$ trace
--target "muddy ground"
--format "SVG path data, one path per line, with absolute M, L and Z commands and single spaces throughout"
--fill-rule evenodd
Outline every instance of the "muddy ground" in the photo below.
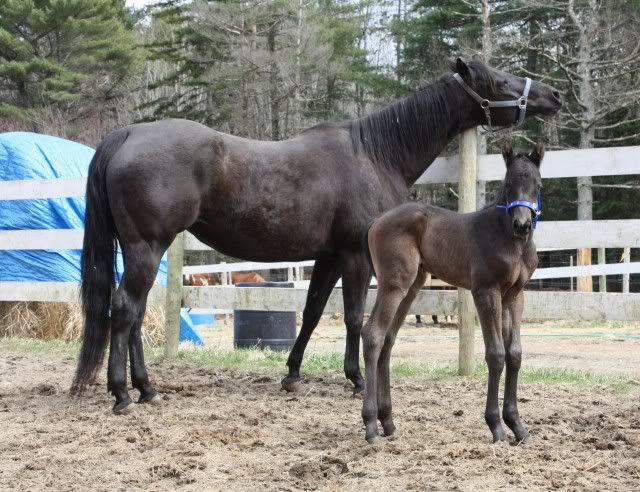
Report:
M 279 390 L 280 371 L 271 370 L 261 373 L 159 363 L 151 364 L 150 371 L 161 395 L 155 405 L 137 405 L 128 416 L 111 415 L 111 398 L 105 393 L 104 378 L 80 400 L 66 394 L 74 366 L 74 357 L 59 353 L 0 352 L 0 490 L 177 490 L 469 490 L 640 490 L 640 387 L 631 384 L 623 389 L 609 386 L 535 383 L 521 385 L 519 408 L 533 435 L 526 445 L 491 445 L 489 432 L 483 423 L 484 381 L 401 379 L 394 380 L 393 394 L 398 435 L 374 446 L 366 445 L 360 418 L 361 399 L 352 397 L 340 374 L 309 379 L 300 393 L 288 394 Z

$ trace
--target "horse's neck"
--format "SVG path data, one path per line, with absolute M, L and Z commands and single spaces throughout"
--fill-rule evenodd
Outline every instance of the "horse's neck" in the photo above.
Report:
M 438 114 L 442 108 L 433 108 L 427 107 L 425 111 L 433 111 L 438 119 L 430 118 L 432 123 L 423 135 L 416 135 L 416 143 L 395 166 L 404 179 L 408 187 L 412 185 L 425 171 L 441 153 L 452 139 L 465 130 L 476 126 L 480 123 L 477 118 L 478 109 L 470 105 L 453 78 L 446 75 L 423 91 L 445 91 L 449 102 L 445 110 Z M 414 124 L 416 128 L 423 128 L 424 125 L 420 123 L 419 118 L 428 118 L 426 114 L 408 113 L 406 117 L 415 119 Z

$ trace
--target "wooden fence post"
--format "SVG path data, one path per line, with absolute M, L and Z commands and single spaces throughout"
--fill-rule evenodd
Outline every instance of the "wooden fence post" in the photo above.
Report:
M 606 252 L 605 248 L 598 248 L 598 265 L 606 265 Z M 599 292 L 604 293 L 607 291 L 606 282 L 606 275 L 599 275 Z
M 165 307 L 165 349 L 164 353 L 166 358 L 174 358 L 177 356 L 179 340 L 180 310 L 182 303 L 182 296 L 184 249 L 184 233 L 179 233 L 169 248 L 167 254 L 168 267 L 167 272 L 166 298 Z
M 630 283 L 630 276 L 628 273 L 624 274 L 623 275 L 622 293 L 629 293 Z M 625 247 L 623 251 L 623 262 L 626 263 L 630 263 L 630 247 Z
M 459 196 L 459 212 L 465 213 L 475 211 L 476 207 L 477 156 L 477 130 L 473 128 L 463 132 L 460 138 Z M 459 375 L 469 375 L 473 373 L 475 366 L 474 352 L 475 330 L 475 308 L 473 298 L 470 291 L 463 289 L 458 289 L 459 309 Z

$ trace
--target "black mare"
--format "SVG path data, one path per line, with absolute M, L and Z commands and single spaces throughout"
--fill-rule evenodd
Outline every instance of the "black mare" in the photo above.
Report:
M 366 232 L 373 219 L 407 199 L 410 187 L 453 137 L 465 129 L 488 123 L 487 111 L 493 125 L 512 125 L 523 112 L 517 106 L 484 108 L 471 93 L 495 102 L 521 99 L 526 80 L 474 61 L 466 63 L 459 59 L 452 68 L 462 78 L 458 80 L 449 72 L 432 84 L 368 116 L 345 122 L 315 126 L 283 142 L 254 141 L 218 132 L 197 123 L 183 120 L 170 120 L 134 125 L 112 132 L 99 144 L 89 169 L 81 289 L 85 321 L 83 341 L 72 392 L 79 392 L 96 377 L 110 333 L 108 388 L 115 397 L 114 413 L 122 412 L 130 402 L 127 386 L 127 351 L 131 361 L 131 380 L 143 403 L 156 396 L 144 364 L 140 330 L 149 291 L 153 284 L 161 257 L 178 233 L 187 230 L 218 251 L 246 260 L 273 261 L 316 260 L 303 315 L 302 328 L 287 362 L 289 373 L 282 383 L 286 389 L 297 383 L 304 350 L 338 278 L 342 278 L 347 333 L 344 371 L 359 392 L 365 387 L 359 368 L 359 346 L 364 304 L 372 272 L 367 255 Z M 528 97 L 528 115 L 553 115 L 561 106 L 559 92 L 542 82 L 533 82 Z M 121 283 L 115 288 L 113 271 L 114 255 L 117 242 L 124 253 L 125 269 Z

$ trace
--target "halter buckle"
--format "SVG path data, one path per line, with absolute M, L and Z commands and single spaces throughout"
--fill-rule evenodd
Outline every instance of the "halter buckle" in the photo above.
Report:
M 521 97 L 518 101 L 519 108 L 522 110 L 527 108 L 527 98 L 525 97 Z
M 485 110 L 490 108 L 490 101 L 487 99 L 483 99 L 480 103 L 481 108 L 485 109 Z

